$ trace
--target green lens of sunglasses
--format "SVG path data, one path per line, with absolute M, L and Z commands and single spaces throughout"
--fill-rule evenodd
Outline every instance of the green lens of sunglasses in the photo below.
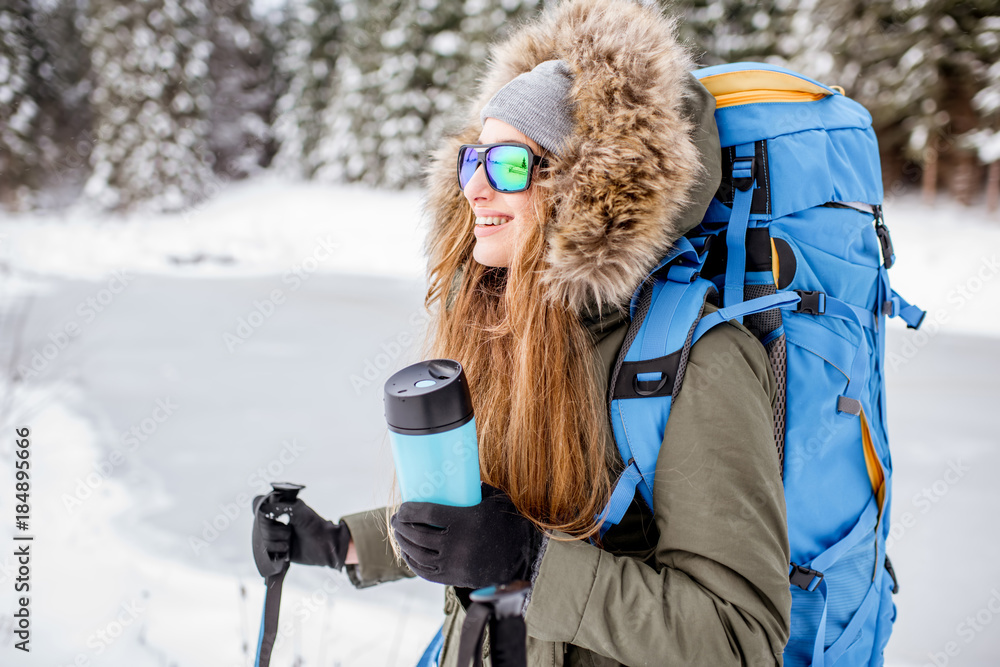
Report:
M 524 190 L 527 185 L 532 162 L 529 152 L 524 147 L 503 145 L 491 148 L 486 155 L 486 171 L 494 188 L 499 191 L 508 192 Z

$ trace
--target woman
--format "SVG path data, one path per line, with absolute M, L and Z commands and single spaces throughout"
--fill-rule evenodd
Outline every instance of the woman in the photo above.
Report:
M 497 47 L 466 128 L 440 150 L 431 169 L 428 306 L 434 316 L 432 356 L 459 359 L 473 388 L 485 501 L 472 509 L 404 502 L 390 521 L 403 563 L 393 556 L 381 510 L 352 515 L 333 525 L 301 505 L 289 527 L 257 519 L 255 555 L 262 572 L 283 556 L 292 533 L 292 562 L 343 567 L 358 588 L 415 574 L 446 585 L 443 666 L 454 666 L 469 589 L 524 577 L 534 584 L 525 608 L 530 665 L 780 665 L 789 627 L 788 550 L 783 493 L 771 426 L 775 383 L 762 345 L 736 321 L 714 328 L 694 345 L 660 450 L 652 511 L 636 498 L 622 522 L 597 541 L 598 520 L 622 465 L 606 413 L 608 382 L 628 327 L 628 303 L 633 292 L 679 236 L 698 225 L 719 184 L 721 155 L 711 95 L 689 73 L 692 63 L 659 10 L 624 0 L 571 0 L 548 10 Z

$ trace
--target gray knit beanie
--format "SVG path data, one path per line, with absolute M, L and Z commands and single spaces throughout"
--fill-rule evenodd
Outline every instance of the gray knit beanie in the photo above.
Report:
M 574 129 L 573 103 L 569 100 L 573 77 L 566 62 L 561 60 L 550 60 L 537 65 L 533 70 L 521 74 L 509 82 L 496 93 L 481 111 L 480 118 L 483 124 L 488 117 L 498 119 L 516 128 L 544 148 L 557 155 L 564 149 L 566 141 Z

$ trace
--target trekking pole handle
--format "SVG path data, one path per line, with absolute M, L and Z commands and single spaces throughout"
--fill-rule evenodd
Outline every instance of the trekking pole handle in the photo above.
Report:
M 286 504 L 290 505 L 296 501 L 298 493 L 306 486 L 297 484 L 284 482 L 275 482 L 271 484 L 273 493 L 275 496 L 275 505 L 268 512 L 265 516 L 270 519 L 276 520 L 279 516 L 289 515 L 291 511 L 291 507 L 282 507 L 278 504 Z
M 280 571 L 265 578 L 265 599 L 258 645 L 254 667 L 270 667 L 271 654 L 277 637 L 281 591 L 284 579 L 290 564 L 290 553 L 285 558 Z M 305 486 L 291 483 L 278 482 L 272 484 L 272 492 L 275 496 L 274 503 L 268 510 L 265 516 L 269 519 L 276 520 L 282 516 L 291 514 L 291 504 L 296 501 L 298 493 Z

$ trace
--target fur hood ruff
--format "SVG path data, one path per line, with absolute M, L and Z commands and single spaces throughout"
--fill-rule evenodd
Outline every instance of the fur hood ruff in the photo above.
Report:
M 675 21 L 664 16 L 659 9 L 630 0 L 567 0 L 551 7 L 493 47 L 485 76 L 467 113 L 465 128 L 443 143 L 428 172 L 429 233 L 425 247 L 431 265 L 473 234 L 474 217 L 454 177 L 456 156 L 461 143 L 475 143 L 482 128 L 478 113 L 503 85 L 542 62 L 554 59 L 566 60 L 574 76 L 570 95 L 575 107 L 575 128 L 561 156 L 549 158 L 556 214 L 545 224 L 546 254 L 545 278 L 550 298 L 580 312 L 587 307 L 626 303 L 634 290 L 682 234 L 698 223 L 716 187 L 710 186 L 704 202 L 705 161 L 696 144 L 696 124 L 685 112 L 701 85 L 692 86 L 692 60 L 675 35 Z

